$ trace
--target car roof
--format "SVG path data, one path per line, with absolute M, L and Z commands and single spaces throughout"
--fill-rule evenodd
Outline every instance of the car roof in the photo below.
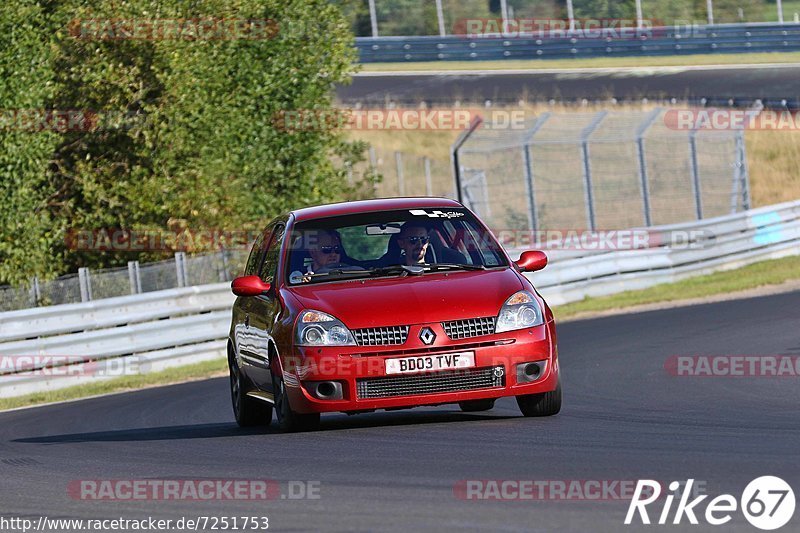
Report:
M 374 199 L 337 203 L 304 208 L 291 211 L 297 222 L 336 216 L 381 211 L 420 208 L 460 208 L 464 207 L 458 202 L 447 198 L 417 197 L 413 198 L 394 198 Z

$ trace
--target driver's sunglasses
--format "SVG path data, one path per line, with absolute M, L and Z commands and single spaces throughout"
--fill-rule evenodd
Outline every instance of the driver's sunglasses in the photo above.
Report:
M 340 245 L 337 245 L 333 246 L 324 246 L 320 247 L 320 251 L 324 254 L 328 254 L 335 253 L 340 254 L 342 249 Z
M 416 243 L 427 244 L 430 240 L 430 238 L 426 236 L 413 236 L 411 237 L 407 237 L 405 240 L 409 243 L 413 245 L 418 244 Z

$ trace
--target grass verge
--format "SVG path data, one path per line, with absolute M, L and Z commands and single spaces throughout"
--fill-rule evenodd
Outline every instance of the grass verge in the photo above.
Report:
M 675 56 L 597 58 L 575 59 L 547 59 L 479 61 L 442 61 L 386 63 L 370 63 L 362 64 L 362 72 L 448 71 L 461 70 L 471 71 L 478 70 L 507 70 L 516 69 L 531 70 L 585 68 L 665 67 L 673 66 L 677 67 L 698 66 L 785 63 L 800 63 L 800 52 L 774 52 L 769 53 L 735 54 L 706 54 Z
M 172 368 L 157 372 L 139 375 L 127 376 L 94 383 L 78 385 L 62 389 L 36 393 L 10 398 L 0 398 L 0 411 L 27 406 L 76 399 L 85 397 L 132 390 L 136 390 L 149 387 L 173 384 L 194 380 L 226 375 L 227 369 L 225 358 L 202 362 L 190 365 Z
M 582 301 L 554 307 L 555 316 L 559 320 L 583 316 L 598 312 L 620 309 L 633 306 L 723 295 L 750 289 L 773 285 L 779 285 L 787 281 L 800 279 L 800 255 L 785 258 L 760 262 L 739 269 L 715 273 L 668 284 L 662 284 L 643 290 L 631 291 L 599 298 L 588 298 Z M 226 375 L 226 364 L 224 358 L 142 375 L 128 376 L 106 381 L 17 397 L 0 399 L 0 411 L 14 408 L 75 399 L 103 394 L 133 390 Z
M 800 255 L 760 262 L 737 269 L 719 272 L 691 278 L 677 282 L 657 285 L 647 289 L 625 292 L 604 297 L 588 298 L 581 301 L 554 307 L 555 319 L 564 319 L 599 312 L 625 308 L 640 305 L 668 302 L 723 295 L 756 288 L 781 284 L 788 281 L 800 279 Z

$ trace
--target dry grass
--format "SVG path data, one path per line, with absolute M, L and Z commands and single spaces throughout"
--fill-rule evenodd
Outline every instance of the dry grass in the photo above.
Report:
M 445 194 L 451 186 L 450 147 L 460 133 L 456 131 L 422 131 L 418 130 L 390 131 L 375 130 L 363 131 L 350 131 L 351 138 L 364 140 L 373 146 L 378 156 L 378 169 L 384 176 L 384 182 L 378 188 L 378 194 L 386 196 L 397 195 L 397 185 L 394 152 L 402 152 L 406 157 L 406 194 L 417 194 L 425 190 L 421 175 L 421 163 L 413 159 L 427 157 L 435 162 L 433 168 L 435 194 Z M 749 170 L 751 179 L 751 196 L 754 207 L 800 199 L 800 131 L 751 131 L 745 134 Z M 601 105 L 573 106 L 538 104 L 524 107 L 526 116 L 532 117 L 547 111 L 555 113 L 584 113 L 607 109 L 618 111 L 640 111 L 652 109 L 653 105 Z

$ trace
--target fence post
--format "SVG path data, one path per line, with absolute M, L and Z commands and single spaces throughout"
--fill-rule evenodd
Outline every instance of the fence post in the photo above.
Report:
M 608 113 L 608 111 L 601 111 L 595 115 L 590 124 L 583 130 L 581 138 L 583 167 L 587 219 L 590 231 L 595 231 L 596 226 L 591 169 L 589 146 L 589 138 L 599 125 Z
M 645 226 L 652 226 L 649 187 L 649 181 L 647 169 L 647 163 L 644 145 L 644 136 L 650 127 L 661 113 L 661 108 L 655 108 L 647 117 L 643 123 L 637 130 L 637 147 L 640 177 L 642 193 L 643 210 Z
M 436 5 L 437 17 L 438 21 L 439 33 L 442 37 L 446 36 L 446 32 L 442 4 L 442 0 L 436 0 Z
M 538 213 L 536 206 L 535 191 L 535 179 L 531 149 L 531 142 L 539 131 L 551 116 L 551 112 L 546 112 L 541 115 L 532 126 L 524 140 L 523 151 L 525 178 L 525 185 L 528 207 L 528 220 L 529 228 L 532 232 L 536 232 L 539 226 Z
M 776 5 L 778 14 L 778 18 L 779 24 L 784 24 L 784 16 L 783 11 L 782 0 L 776 0 Z
M 81 267 L 78 272 L 79 276 L 79 282 L 81 298 L 81 302 L 88 302 L 92 300 L 91 283 L 89 269 L 85 267 Z
M 423 159 L 424 171 L 426 186 L 426 196 L 433 196 L 433 191 L 431 169 L 431 165 L 430 160 L 426 155 Z
M 369 10 L 371 25 L 372 37 L 375 38 L 379 37 L 378 31 L 377 18 L 376 11 L 375 0 L 369 0 Z
M 713 0 L 707 0 L 707 18 L 709 26 L 714 24 L 713 4 Z
M 736 140 L 737 153 L 736 160 L 736 177 L 739 184 L 742 196 L 742 204 L 743 210 L 749 210 L 751 207 L 751 203 L 749 181 L 749 172 L 747 162 L 746 148 L 743 130 L 738 130 Z
M 453 173 L 455 189 L 455 197 L 460 203 L 462 200 L 461 165 L 459 155 L 459 151 L 472 134 L 483 122 L 483 118 L 479 116 L 475 116 L 472 120 L 468 129 L 462 132 L 451 147 L 451 162 Z
M 178 287 L 184 287 L 188 286 L 188 279 L 186 267 L 186 263 L 185 252 L 175 252 L 175 258 L 177 277 L 177 281 Z
M 697 144 L 696 140 L 697 130 L 693 130 L 690 134 L 690 160 L 692 184 L 696 211 L 696 217 L 699 221 L 703 218 L 702 203 L 702 196 L 701 192 L 697 153 Z
M 33 302 L 33 307 L 38 307 L 41 301 L 41 291 L 38 276 L 34 276 L 31 280 L 31 298 Z
M 402 153 L 398 151 L 395 152 L 396 171 L 398 183 L 398 196 L 405 196 L 405 190 L 404 175 L 403 166 Z
M 132 295 L 139 294 L 142 292 L 141 286 L 141 282 L 139 265 L 139 261 L 128 261 L 128 267 L 130 290 Z
M 221 260 L 222 268 L 220 272 L 220 282 L 224 282 L 229 280 L 228 271 L 227 254 L 227 250 L 223 247 L 221 250 Z
M 375 149 L 373 146 L 370 146 L 368 150 L 369 162 L 371 174 L 375 175 L 377 172 L 377 157 Z M 378 197 L 378 187 L 377 182 L 373 180 L 373 196 Z

